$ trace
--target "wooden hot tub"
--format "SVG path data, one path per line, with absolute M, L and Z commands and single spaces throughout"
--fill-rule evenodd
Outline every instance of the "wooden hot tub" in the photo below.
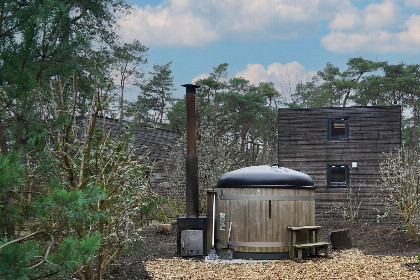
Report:
M 229 247 L 234 250 L 233 258 L 274 259 L 288 258 L 288 237 L 287 226 L 315 225 L 315 191 L 312 179 L 308 175 L 286 168 L 275 166 L 253 166 L 226 173 L 222 175 L 215 189 L 216 195 L 216 214 L 215 218 L 216 240 L 216 250 Z M 304 235 L 297 238 L 306 238 Z

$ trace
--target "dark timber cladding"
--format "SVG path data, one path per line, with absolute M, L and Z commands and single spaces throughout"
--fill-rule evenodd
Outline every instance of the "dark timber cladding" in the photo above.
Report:
M 141 162 L 154 167 L 149 178 L 153 191 L 166 198 L 171 198 L 184 199 L 185 193 L 185 188 L 180 188 L 174 189 L 173 186 L 168 184 L 168 178 L 166 170 L 172 170 L 174 167 L 174 160 L 169 152 L 180 136 L 177 132 L 156 128 L 142 126 L 131 129 L 131 132 L 134 139 L 133 143 L 136 149 L 135 157 L 140 157 Z M 128 128 L 124 123 L 116 119 L 106 117 L 98 116 L 96 122 L 96 128 L 104 130 L 106 133 L 110 133 L 112 137 L 117 137 L 125 132 Z M 87 121 L 87 117 L 76 117 L 77 125 L 83 127 Z
M 362 220 L 374 221 L 383 210 L 381 187 L 379 183 L 379 167 L 384 154 L 401 146 L 401 106 L 369 106 L 367 107 L 330 108 L 293 109 L 279 109 L 278 119 L 279 131 L 278 139 L 279 143 L 279 165 L 300 171 L 309 175 L 313 178 L 316 189 L 316 219 L 320 220 L 349 218 L 353 215 Z

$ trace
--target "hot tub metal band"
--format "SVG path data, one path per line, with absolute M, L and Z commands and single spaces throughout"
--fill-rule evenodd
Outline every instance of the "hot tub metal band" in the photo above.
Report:
M 311 201 L 315 200 L 315 196 L 262 196 L 242 195 L 219 195 L 218 199 L 223 200 L 262 200 L 283 201 Z
M 250 242 L 234 241 L 230 241 L 229 244 L 229 246 L 238 247 L 250 247 L 259 248 L 264 247 L 269 248 L 282 247 L 286 247 L 290 245 L 286 242 Z M 224 240 L 217 239 L 216 242 L 223 245 L 228 245 L 228 242 Z

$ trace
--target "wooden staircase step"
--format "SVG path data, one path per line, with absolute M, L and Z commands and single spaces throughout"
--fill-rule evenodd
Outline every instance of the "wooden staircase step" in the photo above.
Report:
M 328 242 L 314 242 L 316 243 L 311 243 L 295 244 L 294 247 L 297 248 L 302 248 L 306 249 L 310 248 L 319 247 L 329 246 L 331 244 Z

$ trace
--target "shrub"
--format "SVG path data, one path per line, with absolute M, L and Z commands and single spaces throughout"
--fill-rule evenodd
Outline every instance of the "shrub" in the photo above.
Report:
M 382 183 L 384 188 L 387 193 L 386 204 L 386 215 L 390 217 L 399 224 L 401 228 L 407 228 L 409 234 L 414 240 L 418 239 L 417 234 L 420 224 L 420 153 L 414 150 L 400 149 L 386 155 L 385 159 L 381 164 L 380 171 Z

